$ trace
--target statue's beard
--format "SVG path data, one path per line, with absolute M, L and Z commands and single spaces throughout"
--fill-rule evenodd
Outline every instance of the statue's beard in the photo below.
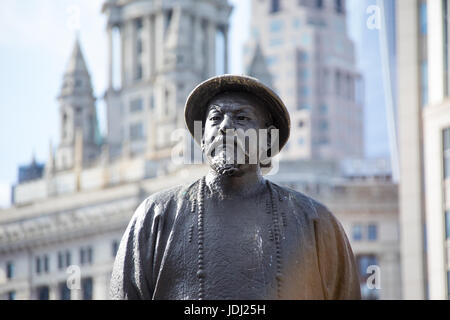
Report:
M 237 176 L 240 170 L 240 164 L 231 163 L 227 163 L 221 159 L 214 159 L 211 163 L 210 165 L 212 169 L 220 175 L 223 176 L 229 176 L 229 177 L 233 176 Z
M 225 138 L 221 136 L 216 139 L 206 148 L 206 156 L 210 164 L 210 167 L 217 173 L 222 176 L 239 176 L 242 170 L 242 166 L 247 163 L 249 158 L 244 146 L 238 139 L 235 139 L 233 143 L 233 148 L 229 143 L 227 146 L 224 142 Z

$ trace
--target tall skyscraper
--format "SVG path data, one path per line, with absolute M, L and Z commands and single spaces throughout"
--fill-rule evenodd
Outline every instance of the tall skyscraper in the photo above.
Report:
M 450 108 L 449 104 L 450 90 L 449 65 L 450 59 L 449 40 L 450 28 L 449 19 L 450 1 L 416 0 L 398 2 L 397 28 L 398 32 L 398 105 L 400 168 L 400 211 L 403 288 L 404 297 L 410 299 L 428 298 L 433 299 L 449 299 L 450 293 L 450 192 L 449 184 L 450 160 L 448 149 L 450 149 Z
M 425 196 L 426 228 L 426 239 L 428 293 L 430 299 L 450 299 L 450 175 L 450 106 L 449 102 L 450 94 L 450 75 L 449 71 L 450 55 L 449 39 L 450 35 L 450 1 L 428 1 L 427 11 L 427 27 L 428 31 L 427 48 L 427 84 L 422 86 L 428 90 L 426 106 L 422 110 L 423 133 L 424 170 L 425 176 L 424 180 Z
M 354 45 L 347 35 L 345 0 L 304 0 L 300 1 L 274 0 L 266 1 L 252 0 L 251 38 L 245 48 L 245 61 L 248 74 L 258 77 L 276 90 L 285 102 L 291 115 L 292 128 L 290 141 L 283 153 L 284 159 L 331 159 L 358 158 L 364 156 L 362 85 L 361 76 L 355 66 Z
M 425 224 L 423 157 L 422 132 L 422 109 L 426 104 L 427 91 L 426 84 L 427 74 L 426 69 L 426 54 L 427 24 L 426 1 L 416 0 L 412 1 L 398 1 L 397 19 L 398 103 L 398 119 L 400 174 L 399 195 L 400 211 L 402 269 L 402 276 L 403 298 L 408 299 L 424 299 L 426 295 Z

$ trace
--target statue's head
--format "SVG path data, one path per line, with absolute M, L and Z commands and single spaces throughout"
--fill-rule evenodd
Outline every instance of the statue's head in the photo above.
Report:
M 201 84 L 191 93 L 186 104 L 185 115 L 187 125 L 194 138 L 200 145 L 211 167 L 220 175 L 238 176 L 255 167 L 265 167 L 270 166 L 270 158 L 277 154 L 286 143 L 289 135 L 290 123 L 289 115 L 280 98 L 270 89 L 254 78 L 242 76 L 225 75 L 210 79 Z M 201 136 L 194 129 L 195 121 L 202 126 Z

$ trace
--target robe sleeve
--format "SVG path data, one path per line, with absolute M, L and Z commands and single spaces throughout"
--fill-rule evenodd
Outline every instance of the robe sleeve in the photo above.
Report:
M 110 286 L 110 299 L 121 300 L 151 299 L 153 294 L 152 284 L 151 281 L 153 254 L 160 215 L 156 214 L 157 206 L 147 197 L 136 210 L 129 223 L 120 243 L 113 268 Z
M 352 250 L 348 239 L 342 226 L 333 214 L 324 207 L 315 208 L 319 217 L 315 222 L 315 234 L 318 251 L 318 260 L 322 283 L 325 299 L 336 300 L 357 300 L 361 299 L 361 295 L 358 270 Z

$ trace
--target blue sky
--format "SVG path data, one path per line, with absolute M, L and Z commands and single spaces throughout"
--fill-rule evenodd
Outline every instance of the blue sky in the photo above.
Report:
M 0 207 L 5 206 L 9 203 L 9 185 L 17 180 L 17 166 L 30 163 L 33 153 L 39 162 L 45 162 L 48 156 L 50 140 L 55 147 L 59 141 L 58 132 L 58 104 L 56 98 L 59 92 L 65 67 L 71 52 L 75 36 L 73 15 L 79 8 L 80 18 L 80 28 L 79 33 L 82 47 L 93 82 L 95 96 L 101 97 L 107 85 L 107 46 L 105 30 L 105 18 L 101 12 L 101 7 L 104 0 L 2 0 L 2 8 L 0 15 Z M 384 111 L 384 105 L 378 91 L 370 90 L 366 116 L 367 156 L 387 155 L 388 150 Z M 229 0 L 235 7 L 231 19 L 230 48 L 230 73 L 242 73 L 242 46 L 249 34 L 250 0 Z M 365 9 L 361 0 L 348 0 L 350 35 L 359 41 L 359 57 L 365 57 L 364 63 L 359 65 L 365 70 L 375 63 L 379 63 L 376 56 L 363 56 L 371 45 L 375 46 L 377 42 L 375 33 L 371 35 L 374 39 L 367 41 L 367 37 L 360 32 L 361 23 L 365 20 Z M 369 70 L 369 84 L 377 88 L 378 75 Z M 101 100 L 97 106 L 100 118 L 105 117 L 104 106 Z M 361 38 L 366 40 L 362 46 Z M 102 131 L 105 126 L 101 123 Z

